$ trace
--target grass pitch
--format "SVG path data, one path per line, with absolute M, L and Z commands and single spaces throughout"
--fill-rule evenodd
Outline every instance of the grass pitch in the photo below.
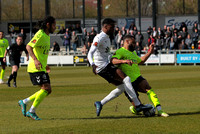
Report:
M 38 108 L 37 111 L 38 116 L 43 119 L 40 121 L 35 121 L 23 116 L 17 103 L 20 99 L 24 99 L 40 89 L 36 86 L 32 86 L 28 73 L 26 71 L 26 67 L 21 67 L 18 73 L 17 84 L 17 88 L 12 87 L 8 88 L 6 84 L 0 85 L 0 133 L 4 134 L 13 133 L 29 134 L 33 133 L 60 134 L 81 134 L 88 133 L 92 134 L 99 133 L 112 133 L 114 134 L 119 133 L 130 134 L 128 133 L 163 134 L 177 134 L 181 133 L 194 134 L 200 133 L 200 107 L 199 103 L 200 93 L 200 71 L 199 66 L 141 66 L 142 76 L 146 78 L 156 93 L 162 105 L 163 110 L 171 116 L 167 118 L 161 117 L 148 117 L 132 115 L 129 110 L 130 103 L 123 94 L 105 105 L 102 110 L 100 117 L 96 117 L 95 109 L 93 105 L 95 101 L 100 100 L 116 87 L 107 83 L 105 80 L 98 76 L 93 75 L 91 67 L 52 67 L 50 75 L 53 93 L 45 99 Z M 140 94 L 140 98 L 143 103 L 150 103 L 146 94 Z M 5 74 L 5 79 L 10 73 L 12 68 L 8 67 Z M 29 109 L 30 105 L 26 108 Z

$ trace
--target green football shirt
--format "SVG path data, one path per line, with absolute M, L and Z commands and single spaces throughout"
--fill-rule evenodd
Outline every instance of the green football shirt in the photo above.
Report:
M 33 48 L 33 52 L 38 60 L 39 60 L 42 65 L 42 68 L 39 70 L 37 70 L 35 66 L 34 61 L 31 56 L 31 58 L 30 58 L 27 71 L 31 73 L 39 72 L 44 71 L 46 72 L 47 61 L 48 55 L 50 48 L 50 36 L 46 34 L 43 30 L 39 30 L 28 44 L 30 46 Z
M 2 39 L 0 39 L 0 58 L 3 58 L 5 53 L 5 51 L 9 45 L 8 40 L 4 38 Z
M 128 76 L 131 78 L 131 82 L 135 81 L 141 74 L 138 65 L 141 61 L 140 57 L 137 55 L 135 51 L 133 52 L 132 52 L 128 50 L 123 47 L 119 49 L 118 49 L 112 57 L 112 58 L 116 58 L 120 60 L 132 60 L 133 62 L 132 66 L 131 66 L 127 64 L 119 64 L 118 67 L 120 69 Z

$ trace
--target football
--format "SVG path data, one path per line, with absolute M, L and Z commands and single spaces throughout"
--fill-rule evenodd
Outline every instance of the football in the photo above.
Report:
M 149 104 L 145 104 L 146 106 L 150 106 L 153 107 L 149 110 L 145 111 L 143 111 L 143 113 L 146 117 L 150 117 L 155 116 L 156 109 L 153 105 Z

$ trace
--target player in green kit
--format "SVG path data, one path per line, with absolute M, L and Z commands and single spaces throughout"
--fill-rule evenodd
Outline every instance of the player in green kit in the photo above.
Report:
M 137 91 L 147 94 L 150 100 L 154 105 L 157 109 L 158 113 L 158 115 L 163 117 L 167 117 L 170 116 L 166 113 L 162 111 L 161 106 L 156 94 L 150 86 L 146 79 L 144 79 L 141 75 L 140 70 L 138 66 L 138 64 L 143 64 L 149 57 L 153 51 L 154 49 L 154 43 L 153 43 L 149 46 L 149 50 L 147 54 L 141 57 L 141 58 L 137 56 L 136 52 L 134 51 L 135 49 L 135 42 L 134 37 L 130 35 L 126 35 L 123 40 L 124 42 L 124 43 L 123 47 L 117 50 L 113 56 L 111 60 L 113 64 L 118 65 L 118 66 L 125 74 L 131 78 L 132 85 L 135 90 L 138 97 L 139 93 L 138 95 Z M 135 110 L 134 106 L 131 106 L 130 109 L 132 113 L 137 114 L 136 110 Z M 129 96 L 128 96 L 125 91 L 126 96 L 129 98 Z M 131 99 L 128 99 L 132 102 L 130 103 L 133 103 Z M 129 62 L 127 61 L 128 59 L 129 61 Z
M 21 108 L 22 114 L 35 120 L 42 120 L 35 114 L 36 109 L 45 97 L 51 93 L 51 88 L 50 81 L 48 73 L 50 72 L 50 68 L 47 64 L 48 53 L 50 49 L 50 38 L 49 34 L 54 32 L 56 28 L 56 23 L 55 18 L 51 16 L 48 16 L 44 18 L 44 20 L 38 22 L 37 27 L 38 25 L 39 30 L 28 44 L 26 48 L 31 58 L 30 58 L 27 71 L 28 71 L 31 80 L 33 85 L 39 85 L 40 89 L 39 91 L 27 98 L 23 100 L 20 100 L 18 103 Z M 32 101 L 33 103 L 29 111 L 26 112 L 26 105 Z
M 5 72 L 6 64 L 7 63 L 2 60 L 5 58 L 7 57 L 4 57 L 4 54 L 6 50 L 9 45 L 8 40 L 4 38 L 4 32 L 2 31 L 0 31 L 0 60 L 2 68 L 0 75 L 0 84 L 3 84 L 5 82 L 3 80 Z

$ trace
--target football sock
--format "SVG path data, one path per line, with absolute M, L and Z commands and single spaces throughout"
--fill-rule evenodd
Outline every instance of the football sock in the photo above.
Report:
M 32 105 L 34 108 L 37 108 L 38 106 L 42 101 L 48 94 L 49 93 L 45 90 L 41 89 L 36 95 L 35 99 Z
M 149 89 L 151 90 L 147 91 L 147 94 L 150 100 L 154 105 L 156 108 L 156 106 L 160 106 L 160 103 L 156 94 L 153 90 L 154 89 Z
M 133 101 L 136 106 L 140 105 L 141 104 L 137 97 L 135 92 L 132 86 L 130 77 L 126 76 L 128 77 L 126 77 L 123 79 L 124 87 L 126 92 Z
M 118 86 L 117 87 L 117 88 L 113 90 L 102 100 L 101 101 L 102 106 L 103 105 L 115 98 L 117 97 L 124 92 L 124 85 L 122 84 Z
M 9 84 L 12 79 L 13 79 L 13 75 L 12 72 L 8 80 L 8 82 Z
M 5 72 L 5 69 L 3 69 L 1 70 L 0 79 L 2 79 L 3 80 Z
M 14 82 L 16 82 L 17 72 L 13 72 L 13 76 Z

